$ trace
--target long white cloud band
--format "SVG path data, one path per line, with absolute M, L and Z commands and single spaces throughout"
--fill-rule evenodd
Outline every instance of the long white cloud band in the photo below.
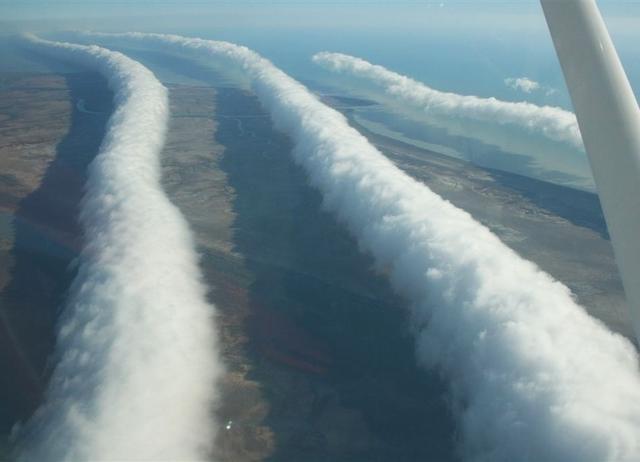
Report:
M 193 239 L 185 221 L 161 190 L 159 153 L 163 147 L 168 118 L 167 91 L 147 68 L 119 53 L 98 47 L 47 41 L 28 35 L 24 42 L 37 51 L 97 71 L 105 77 L 114 95 L 115 107 L 98 154 L 90 165 L 80 218 L 86 236 L 78 273 L 70 292 L 70 299 L 61 319 L 56 348 L 56 365 L 45 402 L 22 431 L 18 451 L 20 460 L 30 461 L 79 460 L 201 460 L 210 450 L 216 428 L 211 417 L 216 380 L 222 369 L 216 350 L 216 334 L 212 321 L 213 307 L 206 302 L 206 289 L 201 281 Z
M 393 98 L 405 104 L 431 114 L 452 117 L 456 116 L 505 125 L 512 124 L 542 135 L 552 140 L 566 143 L 577 148 L 582 148 L 582 141 L 575 114 L 557 107 L 541 106 L 525 102 L 505 102 L 492 97 L 488 98 L 461 95 L 435 90 L 422 83 L 356 57 L 339 53 L 321 52 L 313 55 L 313 61 L 328 70 L 349 75 L 372 83 Z
M 84 35 L 92 40 L 114 41 L 210 58 L 245 71 L 263 105 L 269 110 L 278 128 L 287 133 L 295 142 L 294 159 L 306 169 L 312 184 L 323 193 L 325 205 L 345 223 L 364 249 L 373 255 L 381 269 L 388 271 L 395 289 L 410 300 L 419 361 L 427 367 L 438 366 L 449 380 L 459 419 L 462 455 L 468 460 L 628 461 L 640 458 L 640 376 L 635 348 L 624 338 L 613 333 L 579 307 L 567 288 L 505 246 L 484 226 L 399 170 L 348 123 L 341 114 L 323 104 L 302 85 L 250 50 L 234 44 L 168 35 L 131 33 Z

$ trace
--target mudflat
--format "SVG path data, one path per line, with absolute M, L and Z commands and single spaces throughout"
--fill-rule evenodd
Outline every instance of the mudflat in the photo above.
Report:
M 111 109 L 111 94 L 102 78 L 93 73 L 51 74 L 27 74 L 13 73 L 0 76 L 0 197 L 0 399 L 1 405 L 0 428 L 5 435 L 17 420 L 26 418 L 39 405 L 50 369 L 47 362 L 54 345 L 56 319 L 64 304 L 66 293 L 74 275 L 73 261 L 81 247 L 82 235 L 77 219 L 88 164 L 97 153 Z M 93 113 L 79 110 L 83 105 Z

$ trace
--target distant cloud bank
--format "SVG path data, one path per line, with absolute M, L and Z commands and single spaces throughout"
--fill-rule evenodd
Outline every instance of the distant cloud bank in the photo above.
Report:
M 497 237 L 473 218 L 401 171 L 346 122 L 345 117 L 322 103 L 303 86 L 251 50 L 228 43 L 155 34 L 86 35 L 90 40 L 120 41 L 164 51 L 181 52 L 215 60 L 245 71 L 263 105 L 269 110 L 278 129 L 288 134 L 295 143 L 294 158 L 307 171 L 311 183 L 323 193 L 324 203 L 357 238 L 361 247 L 373 255 L 380 269 L 386 270 L 395 289 L 409 301 L 418 359 L 426 367 L 438 367 L 449 382 L 454 412 L 458 420 L 462 459 L 478 461 L 628 461 L 640 459 L 640 375 L 634 346 L 585 313 L 567 288 L 505 246 Z M 469 107 L 484 116 L 513 117 L 514 106 L 436 94 L 432 103 L 460 110 Z M 400 79 L 395 93 L 407 92 L 407 100 L 415 96 L 413 81 Z M 555 110 L 542 109 L 542 126 L 567 115 Z M 535 113 L 541 108 L 517 105 Z M 572 132 L 558 131 L 557 137 Z M 355 63 L 346 59 L 346 67 Z M 365 64 L 363 72 L 372 71 Z
M 539 106 L 525 102 L 508 102 L 490 98 L 485 98 L 438 91 L 410 78 L 391 71 L 379 65 L 375 65 L 359 58 L 339 53 L 321 52 L 313 56 L 314 62 L 329 70 L 342 73 L 365 80 L 374 84 L 391 97 L 401 102 L 430 114 L 468 118 L 486 122 L 504 125 L 515 125 L 534 133 L 540 134 L 552 140 L 566 143 L 577 148 L 582 148 L 580 131 L 574 114 L 557 107 Z M 513 84 L 524 91 L 529 92 L 539 88 L 539 84 L 528 79 L 513 79 Z
M 167 91 L 147 68 L 121 54 L 98 47 L 46 41 L 28 35 L 23 42 L 36 51 L 98 71 L 106 78 L 114 94 L 115 109 L 98 155 L 91 163 L 80 218 L 85 234 L 85 246 L 80 256 L 79 271 L 70 291 L 70 297 L 60 320 L 55 359 L 55 368 L 44 404 L 18 434 L 18 461 L 154 460 L 201 460 L 208 456 L 217 427 L 211 417 L 216 383 L 222 368 L 217 352 L 216 335 L 212 322 L 213 308 L 206 301 L 206 289 L 201 281 L 192 236 L 184 219 L 164 194 L 160 185 L 159 153 L 163 146 L 168 118 Z

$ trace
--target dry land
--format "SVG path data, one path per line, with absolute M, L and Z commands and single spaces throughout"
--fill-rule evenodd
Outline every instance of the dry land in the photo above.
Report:
M 395 296 L 385 278 L 374 271 L 371 259 L 358 251 L 357 244 L 334 218 L 323 210 L 321 196 L 308 186 L 306 174 L 292 162 L 290 139 L 276 131 L 254 95 L 235 88 L 170 84 L 171 119 L 166 146 L 162 154 L 163 186 L 191 224 L 201 258 L 202 271 L 210 290 L 223 360 L 227 367 L 216 417 L 220 423 L 217 461 L 378 461 L 453 460 L 456 434 L 446 400 L 446 386 L 436 373 L 417 368 L 403 300 Z M 106 83 L 94 74 L 41 75 L 9 74 L 0 77 L 0 361 L 0 400 L 4 433 L 16 419 L 28 415 L 38 403 L 47 378 L 46 358 L 53 348 L 54 323 L 73 275 L 72 262 L 83 242 L 76 218 L 88 164 L 96 153 L 111 109 Z M 623 334 L 629 335 L 621 286 L 596 196 L 505 173 L 480 168 L 356 127 L 400 167 L 491 228 L 504 242 L 569 286 L 589 311 Z M 350 116 L 355 107 L 372 102 L 334 97 L 326 100 Z

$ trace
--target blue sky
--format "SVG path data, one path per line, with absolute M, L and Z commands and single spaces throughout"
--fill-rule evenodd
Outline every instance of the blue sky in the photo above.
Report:
M 148 31 L 185 34 L 232 41 L 250 46 L 301 78 L 317 71 L 308 65 L 311 54 L 324 50 L 352 53 L 450 91 L 515 98 L 502 83 L 504 78 L 524 76 L 531 77 L 560 90 L 555 100 L 538 102 L 568 106 L 568 99 L 564 97 L 563 84 L 541 9 L 537 0 L 459 0 L 455 1 L 413 0 L 169 0 L 10 0 L 0 0 L 0 34 L 11 34 L 22 31 L 41 33 L 69 29 L 86 29 L 108 31 Z M 599 4 L 629 76 L 636 89 L 640 86 L 640 0 L 599 0 Z
M 202 15 L 212 20 L 242 23 L 250 20 L 257 25 L 328 26 L 339 24 L 350 25 L 369 25 L 373 26 L 395 22 L 403 22 L 416 25 L 420 23 L 421 17 L 415 13 L 434 13 L 438 10 L 445 16 L 449 13 L 464 21 L 480 13 L 497 19 L 512 15 L 524 16 L 537 12 L 539 8 L 537 0 L 462 0 L 454 1 L 422 0 L 265 0 L 134 0 L 130 1 L 120 0 L 0 0 L 0 15 L 5 21 L 22 20 L 50 20 L 70 18 L 120 17 L 133 15 L 158 20 L 166 15 Z M 640 19 L 640 0 L 600 0 L 599 3 L 609 17 Z

